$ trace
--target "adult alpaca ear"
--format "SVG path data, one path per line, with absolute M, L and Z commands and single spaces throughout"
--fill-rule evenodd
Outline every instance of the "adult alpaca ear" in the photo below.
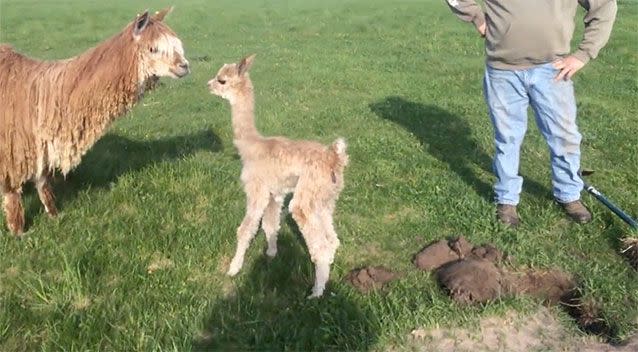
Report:
M 240 76 L 245 74 L 250 68 L 251 67 L 253 62 L 256 55 L 257 54 L 253 54 L 251 55 L 246 57 L 242 59 L 238 66 L 238 73 Z
M 135 39 L 139 39 L 139 38 L 141 34 L 147 26 L 150 20 L 149 14 L 147 9 L 142 15 L 138 15 L 134 22 L 133 31 L 133 35 Z
M 170 6 L 162 10 L 158 11 L 153 15 L 153 19 L 156 21 L 163 21 L 167 15 L 171 13 L 173 10 L 173 6 Z

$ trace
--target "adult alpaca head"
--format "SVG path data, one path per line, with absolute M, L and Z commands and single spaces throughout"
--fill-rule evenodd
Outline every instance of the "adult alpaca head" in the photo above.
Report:
M 165 16 L 172 11 L 172 7 L 157 12 L 152 17 L 147 11 L 140 15 L 130 24 L 125 32 L 129 32 L 135 43 L 139 56 L 139 75 L 141 81 L 157 77 L 166 77 L 179 78 L 183 77 L 189 73 L 189 64 L 184 55 L 184 50 L 181 41 L 171 29 L 163 23 Z

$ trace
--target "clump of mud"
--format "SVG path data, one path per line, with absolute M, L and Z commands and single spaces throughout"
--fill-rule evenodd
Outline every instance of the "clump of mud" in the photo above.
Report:
M 624 248 L 622 252 L 629 262 L 632 267 L 636 270 L 638 270 L 638 238 L 625 238 L 623 241 Z
M 420 269 L 427 271 L 435 270 L 451 262 L 468 258 L 479 259 L 484 259 L 493 262 L 499 262 L 504 259 L 508 259 L 503 253 L 493 246 L 489 244 L 475 247 L 462 236 L 449 240 L 441 240 L 428 245 L 415 255 L 413 263 Z
M 529 295 L 550 304 L 559 304 L 574 318 L 583 331 L 609 337 L 613 331 L 601 316 L 600 305 L 582 299 L 576 280 L 572 275 L 556 269 L 548 270 L 522 269 L 509 264 L 510 259 L 492 245 L 472 246 L 463 236 L 449 241 L 443 240 L 433 243 L 425 248 L 415 256 L 414 263 L 420 269 L 434 272 L 440 285 L 458 304 L 475 304 L 484 303 L 508 296 Z
M 387 283 L 396 279 L 400 275 L 382 266 L 369 266 L 367 267 L 359 268 L 353 270 L 346 275 L 345 280 L 355 287 L 358 290 L 363 293 L 367 293 L 371 291 L 383 288 Z

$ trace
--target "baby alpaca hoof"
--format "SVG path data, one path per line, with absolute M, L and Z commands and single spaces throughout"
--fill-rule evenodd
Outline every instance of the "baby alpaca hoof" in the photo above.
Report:
M 232 277 L 236 275 L 240 270 L 242 266 L 242 265 L 240 262 L 239 264 L 233 261 L 230 265 L 228 272 L 227 270 L 227 275 Z
M 266 255 L 271 259 L 275 257 L 277 253 L 277 248 L 268 248 L 266 252 Z
M 325 289 L 319 289 L 313 288 L 312 293 L 306 298 L 309 299 L 313 299 L 322 297 L 324 290 Z

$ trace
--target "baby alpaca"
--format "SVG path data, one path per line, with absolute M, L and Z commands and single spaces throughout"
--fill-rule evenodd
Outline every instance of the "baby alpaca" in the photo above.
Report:
M 285 195 L 294 192 L 289 209 L 302 234 L 315 267 L 315 281 L 310 298 L 318 297 L 322 295 L 329 277 L 329 273 L 339 241 L 333 226 L 333 214 L 336 201 L 343 187 L 343 171 L 348 162 L 345 140 L 339 138 L 330 147 L 311 141 L 295 141 L 280 137 L 263 137 L 257 130 L 254 123 L 254 98 L 253 87 L 248 72 L 254 59 L 254 55 L 242 59 L 238 64 L 225 64 L 207 84 L 211 92 L 229 101 L 231 107 L 234 142 L 242 161 L 241 179 L 247 199 L 246 215 L 237 231 L 237 248 L 227 275 L 235 276 L 242 267 L 245 253 L 260 224 L 267 238 L 267 256 L 274 257 L 277 252 L 277 233 L 280 227 L 280 215 Z

